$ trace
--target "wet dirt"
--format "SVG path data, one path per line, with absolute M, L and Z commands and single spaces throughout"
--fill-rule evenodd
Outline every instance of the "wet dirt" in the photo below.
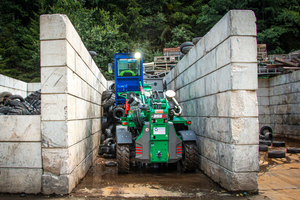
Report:
M 131 167 L 130 174 L 117 174 L 117 167 L 106 167 L 104 162 L 111 161 L 115 161 L 115 159 L 98 158 L 92 167 L 79 185 L 74 190 L 72 194 L 75 197 L 107 197 L 112 198 L 116 197 L 135 198 L 160 198 L 184 199 L 188 198 L 191 199 L 195 198 L 208 199 L 234 196 L 232 194 L 228 193 L 199 171 L 192 173 L 181 173 L 178 168 L 177 164 L 159 165 L 144 165 L 140 167 Z

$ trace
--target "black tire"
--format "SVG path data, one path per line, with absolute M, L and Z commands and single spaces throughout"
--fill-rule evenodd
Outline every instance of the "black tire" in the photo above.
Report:
M 300 153 L 300 148 L 287 148 L 287 153 Z
M 102 94 L 102 102 L 107 99 L 110 98 L 113 93 L 113 92 L 109 90 L 105 90 Z
M 283 151 L 269 151 L 268 153 L 268 157 L 271 158 L 285 158 L 285 152 Z
M 22 96 L 18 95 L 12 95 L 7 98 L 11 100 L 19 99 L 21 103 L 22 102 L 25 102 L 24 98 Z
M 259 143 L 260 145 L 264 145 L 271 146 L 272 142 L 269 140 L 260 140 Z
M 183 54 L 182 50 L 184 47 L 189 46 L 193 46 L 195 45 L 191 42 L 185 42 L 180 45 L 180 50 Z
M 41 100 L 41 90 L 38 90 L 34 92 L 30 94 L 30 95 L 25 98 L 25 102 L 26 100 L 29 104 L 33 104 L 39 100 Z
M 283 141 L 273 141 L 273 147 L 285 147 L 285 142 Z
M 194 172 L 198 167 L 198 154 L 196 142 L 183 142 L 183 153 L 181 162 L 182 166 L 182 172 Z
M 109 90 L 111 90 L 111 91 L 115 92 L 115 83 L 114 83 L 109 86 Z
M 198 42 L 198 41 L 202 39 L 202 37 L 196 37 L 195 39 L 194 37 L 192 41 L 195 46 Z
M 110 167 L 115 167 L 117 165 L 115 161 L 107 161 L 106 163 L 105 161 L 105 166 Z
M 180 57 L 180 61 L 185 55 L 185 54 L 181 54 Z
M 13 107 L 4 106 L 0 108 L 0 113 L 2 113 L 6 115 L 21 115 L 23 114 L 22 110 L 11 108 Z
M 273 139 L 273 134 L 269 132 L 264 135 L 265 139 L 266 140 L 270 140 L 272 143 Z M 263 136 L 262 134 L 261 136 Z
M 268 151 L 268 146 L 266 145 L 259 145 L 259 151 Z
M 193 46 L 187 46 L 182 48 L 182 53 L 187 54 L 190 50 L 191 48 L 192 50 Z
M 260 134 L 263 135 L 264 135 L 268 132 L 273 133 L 272 128 L 268 126 L 263 126 L 260 130 Z
M 123 107 L 116 106 L 118 107 L 115 107 L 113 111 L 113 115 L 114 119 L 118 120 L 119 122 L 121 118 L 121 117 L 125 117 L 126 115 L 125 116 L 125 111 Z
M 119 144 L 117 144 L 117 161 L 118 173 L 129 173 L 130 167 L 130 152 L 129 145 Z
M 113 93 L 109 99 L 105 100 L 102 104 L 103 107 L 108 107 L 114 104 L 115 102 L 115 94 Z
M 5 91 L 1 93 L 0 94 L 0 103 L 3 103 L 6 99 L 12 95 L 10 92 Z
M 102 130 L 106 129 L 108 126 L 108 120 L 106 116 L 102 116 L 101 121 L 101 126 Z

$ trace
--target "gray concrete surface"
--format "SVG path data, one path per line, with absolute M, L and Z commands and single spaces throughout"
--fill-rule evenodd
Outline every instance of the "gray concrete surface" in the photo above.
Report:
M 200 40 L 165 78 L 168 84 L 168 89 L 172 89 L 176 91 L 176 97 L 183 108 L 183 116 L 189 119 L 193 122 L 190 129 L 194 130 L 199 135 L 198 140 L 198 144 L 200 156 L 200 168 L 211 178 L 225 188 L 231 191 L 243 190 L 248 191 L 256 191 L 258 186 L 257 184 L 258 160 L 258 108 L 256 92 L 257 88 L 256 27 L 256 19 L 253 11 L 245 10 L 231 10 Z

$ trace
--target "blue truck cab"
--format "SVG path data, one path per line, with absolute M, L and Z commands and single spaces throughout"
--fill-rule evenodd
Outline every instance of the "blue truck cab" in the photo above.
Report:
M 115 95 L 116 97 L 115 106 L 125 104 L 125 98 L 117 94 L 122 92 L 139 91 L 140 89 L 140 83 L 144 84 L 143 83 L 143 58 L 141 54 L 142 53 L 136 52 L 138 53 L 116 53 L 114 56 L 115 79 Z

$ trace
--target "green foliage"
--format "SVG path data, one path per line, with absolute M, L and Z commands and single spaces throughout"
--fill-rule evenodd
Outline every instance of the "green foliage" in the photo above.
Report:
M 34 81 L 39 81 L 40 77 L 39 28 L 39 15 L 43 14 L 54 13 L 66 14 L 72 22 L 88 50 L 96 51 L 98 55 L 94 60 L 106 78 L 113 79 L 112 75 L 107 72 L 107 64 L 113 62 L 113 54 L 119 52 L 125 52 L 142 51 L 144 58 L 144 62 L 152 62 L 154 56 L 162 55 L 163 48 L 179 46 L 182 42 L 191 41 L 193 37 L 202 37 L 231 9 L 249 9 L 255 12 L 257 19 L 257 43 L 267 43 L 268 53 L 288 53 L 294 50 L 298 50 L 300 45 L 300 0 L 282 0 L 180 0 L 153 0 L 149 1 L 137 0 L 36 0 L 1 0 L 0 5 L 0 73 L 29 82 Z

